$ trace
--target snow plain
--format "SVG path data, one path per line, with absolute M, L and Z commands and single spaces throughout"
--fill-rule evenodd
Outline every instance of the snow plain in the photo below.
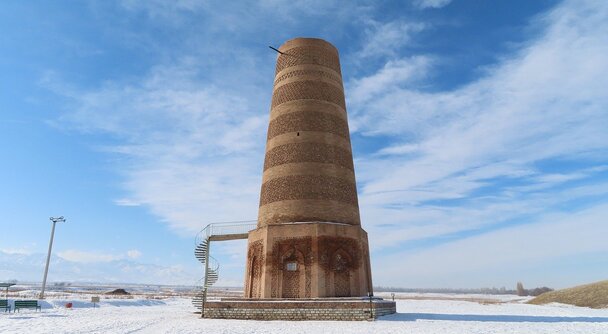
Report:
M 485 333 L 567 333 L 608 334 L 608 309 L 597 310 L 557 304 L 541 306 L 526 304 L 516 296 L 486 296 L 426 294 L 397 294 L 397 314 L 382 317 L 376 321 L 362 322 L 316 321 L 291 322 L 287 321 L 257 321 L 202 319 L 195 315 L 189 299 L 175 297 L 162 300 L 148 299 L 103 299 L 98 308 L 92 308 L 92 304 L 84 300 L 49 299 L 43 303 L 43 311 L 23 310 L 18 313 L 0 313 L 0 333 L 234 333 L 425 333 L 460 333 L 464 334 Z M 73 303 L 73 309 L 67 309 L 63 306 L 69 301 Z

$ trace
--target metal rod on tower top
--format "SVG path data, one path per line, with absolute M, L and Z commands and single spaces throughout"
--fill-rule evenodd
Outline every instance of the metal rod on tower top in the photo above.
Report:
M 50 259 L 53 241 L 56 223 L 59 222 L 64 222 L 67 220 L 62 216 L 60 217 L 50 217 L 49 219 L 53 222 L 50 240 L 49 245 L 44 274 L 42 285 L 41 293 L 40 294 L 39 299 L 44 299 L 44 295 L 47 278 L 48 270 Z
M 275 48 L 271 46 L 269 46 L 269 48 L 275 51 L 280 54 L 284 54 L 285 53 L 281 51 L 276 48 Z

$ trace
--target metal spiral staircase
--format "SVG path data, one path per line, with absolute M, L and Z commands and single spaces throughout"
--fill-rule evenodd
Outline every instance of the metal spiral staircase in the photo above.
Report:
M 195 296 L 192 301 L 193 305 L 198 309 L 202 309 L 204 301 L 206 298 L 206 293 L 209 287 L 216 283 L 219 277 L 219 264 L 216 259 L 209 255 L 209 251 L 210 239 L 204 239 L 195 247 L 195 256 L 205 267 L 205 277 L 201 278 L 197 286 L 198 293 Z
M 193 305 L 201 311 L 201 317 L 204 317 L 204 309 L 207 296 L 207 292 L 210 287 L 218 281 L 219 277 L 219 270 L 220 266 L 218 261 L 210 255 L 210 251 L 211 241 L 222 241 L 242 239 L 247 239 L 249 231 L 257 228 L 257 221 L 254 220 L 250 221 L 244 221 L 220 223 L 213 223 L 208 225 L 198 233 L 195 239 L 195 247 L 194 254 L 197 260 L 203 264 L 205 269 L 205 276 L 201 279 L 197 285 L 197 290 L 199 290 L 192 301 Z

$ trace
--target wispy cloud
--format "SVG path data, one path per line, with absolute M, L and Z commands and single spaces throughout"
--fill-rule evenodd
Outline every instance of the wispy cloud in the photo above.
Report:
M 138 251 L 140 250 L 133 249 L 128 251 L 127 250 L 126 256 L 127 254 L 127 257 L 132 259 L 136 259 L 142 256 L 142 252 Z
M 608 206 L 604 204 L 572 214 L 552 214 L 535 223 L 524 226 L 515 226 L 463 239 L 428 249 L 413 251 L 400 251 L 379 260 L 375 265 L 384 269 L 375 272 L 382 281 L 398 285 L 400 278 L 410 276 L 409 285 L 423 287 L 439 287 L 514 286 L 516 281 L 526 278 L 529 285 L 548 285 L 559 287 L 584 283 L 577 274 L 572 273 L 565 279 L 563 271 L 582 270 L 587 280 L 600 280 L 605 278 L 606 271 L 593 274 L 593 278 L 585 269 L 578 268 L 576 263 L 565 261 L 564 258 L 577 258 L 579 263 L 589 254 L 608 254 L 608 245 L 603 238 L 608 232 L 608 227 L 605 223 L 608 213 Z M 552 277 L 556 267 L 560 268 L 559 278 Z M 531 271 L 531 267 L 539 267 L 540 271 Z M 397 261 L 399 266 L 389 265 Z
M 422 9 L 427 8 L 439 8 L 444 7 L 451 3 L 453 1 L 451 0 L 416 0 L 414 3 L 416 6 Z
M 165 220 L 168 224 L 181 232 L 195 232 L 211 220 L 237 220 L 255 217 L 259 190 L 261 163 L 259 157 L 263 156 L 264 131 L 267 116 L 253 111 L 246 98 L 203 82 L 196 77 L 200 70 L 196 63 L 188 59 L 175 66 L 160 66 L 153 69 L 141 83 L 133 84 L 108 83 L 96 91 L 76 91 L 54 80 L 46 80 L 45 85 L 70 98 L 77 108 L 66 114 L 60 121 L 82 131 L 104 133 L 120 140 L 121 144 L 103 145 L 102 150 L 125 157 L 121 170 L 126 180 L 124 185 L 129 197 L 117 200 L 115 204 L 124 206 L 145 205 Z M 255 94 L 255 89 L 248 92 Z
M 399 49 L 411 42 L 412 35 L 421 31 L 427 28 L 427 24 L 418 22 L 412 22 L 403 20 L 399 20 L 386 22 L 379 22 L 372 20 L 367 20 L 365 23 L 365 37 L 361 51 L 357 53 L 357 58 L 365 58 L 383 56 L 394 56 L 398 54 Z
M 396 89 L 403 89 L 404 86 L 409 87 L 414 83 L 425 77 L 432 62 L 428 56 L 415 56 L 408 58 L 388 61 L 379 71 L 369 76 L 358 79 L 354 79 L 350 86 L 354 87 L 349 91 L 348 101 L 352 104 L 358 105 L 366 103 L 371 99 L 380 95 L 385 95 L 389 91 Z
M 145 1 L 137 0 L 121 0 L 120 3 L 126 10 L 137 11 L 141 10 L 146 12 L 150 17 L 155 18 L 159 17 L 164 18 L 171 18 L 175 19 L 180 12 L 193 12 L 193 11 L 205 9 L 208 5 L 207 1 L 197 0 L 178 0 L 169 2 L 160 0 L 149 0 Z
M 608 148 L 607 121 L 608 87 L 608 6 L 595 2 L 565 2 L 532 22 L 543 33 L 503 57 L 474 80 L 448 91 L 438 91 L 431 82 L 442 55 L 404 53 L 418 33 L 430 28 L 429 23 L 403 19 L 383 22 L 365 16 L 351 16 L 361 8 L 342 13 L 341 23 L 348 18 L 366 27 L 356 53 L 342 54 L 342 59 L 352 59 L 355 67 L 366 62 L 365 74 L 354 77 L 345 72 L 351 130 L 356 139 L 374 143 L 374 151 L 358 151 L 356 163 L 363 225 L 368 232 L 376 255 L 400 247 L 419 255 L 408 264 L 420 266 L 438 256 L 433 249 L 455 253 L 473 254 L 465 240 L 513 236 L 518 229 L 543 233 L 557 214 L 565 226 L 581 216 L 592 228 L 602 216 L 608 185 L 605 179 Z M 194 26 L 192 36 L 184 37 L 193 47 L 185 56 L 169 57 L 136 79 L 108 81 L 94 88 L 75 88 L 50 74 L 42 83 L 70 100 L 71 108 L 58 122 L 84 132 L 101 133 L 111 138 L 98 147 L 121 158 L 115 164 L 124 179 L 125 194 L 115 204 L 145 206 L 180 233 L 194 233 L 210 221 L 249 219 L 256 216 L 271 77 L 260 81 L 260 59 L 272 64 L 271 56 L 239 48 L 253 32 L 267 31 L 282 22 L 293 29 L 293 17 L 253 24 L 242 8 L 235 11 L 210 10 L 204 2 L 182 1 L 170 5 L 159 2 L 124 1 L 126 10 L 143 12 L 166 23 L 183 19 L 182 12 L 209 14 L 210 27 Z M 281 12 L 274 1 L 264 1 L 254 7 L 266 13 Z M 74 251 L 65 256 L 98 261 L 112 258 Z M 440 8 L 450 1 L 417 1 L 419 8 Z M 236 41 L 223 38 L 219 26 L 242 39 Z M 223 250 L 242 258 L 242 248 L 226 246 Z M 197 33 L 217 42 L 211 47 L 200 42 Z M 336 10 L 334 2 L 324 2 L 321 12 Z M 502 252 L 489 241 L 478 244 Z M 570 228 L 558 226 L 557 230 L 567 234 Z M 519 224 L 503 233 L 499 231 L 515 223 Z M 291 37 L 285 27 L 282 37 Z M 317 14 L 303 11 L 307 18 Z M 305 8 L 309 2 L 296 2 Z
M 114 201 L 115 204 L 119 206 L 139 206 L 142 204 L 138 202 L 127 198 L 122 198 Z
M 399 78 L 404 70 L 389 63 L 370 76 L 352 80 L 349 91 L 355 98 L 350 107 L 358 133 L 370 137 L 381 135 L 396 139 L 369 155 L 359 156 L 357 160 L 358 176 L 360 180 L 362 211 L 376 245 L 394 245 L 402 241 L 437 237 L 494 225 L 498 227 L 511 220 L 550 213 L 557 206 L 569 207 L 568 203 L 606 193 L 606 183 L 594 181 L 589 187 L 580 185 L 602 176 L 608 150 L 607 113 L 608 95 L 602 87 L 608 85 L 608 59 L 602 56 L 608 52 L 607 7 L 596 3 L 577 4 L 566 2 L 538 20 L 535 24 L 545 25 L 545 33 L 485 72 L 481 78 L 453 91 L 427 92 L 409 85 L 401 85 L 398 80 L 378 80 L 378 78 Z M 578 163 L 574 170 L 551 171 L 546 165 L 560 166 L 559 161 Z M 421 66 L 410 60 L 411 69 L 419 68 L 422 77 L 434 68 L 424 61 Z M 376 229 L 376 225 L 395 224 L 390 228 Z
M 33 252 L 30 248 L 26 247 L 21 247 L 23 248 L 1 248 L 0 251 L 1 252 L 8 254 L 23 255 L 28 255 L 33 253 Z
M 121 255 L 107 254 L 99 252 L 95 252 L 75 250 L 65 250 L 57 253 L 59 257 L 65 260 L 73 262 L 84 263 L 107 262 L 115 261 L 123 258 L 125 256 Z
M 182 265 L 170 265 L 166 266 L 139 262 L 135 260 L 142 254 L 137 250 L 131 250 L 123 254 L 119 254 L 77 250 L 64 250 L 51 257 L 52 281 L 69 281 L 108 282 L 127 283 L 172 284 L 194 285 L 201 275 L 197 272 Z M 19 254 L 9 253 L 0 250 L 0 275 L 7 279 L 14 279 L 28 281 L 40 281 L 45 263 L 46 254 L 38 253 Z
M 57 253 L 59 257 L 65 260 L 73 262 L 82 263 L 86 263 L 109 262 L 127 259 L 135 259 L 140 258 L 142 254 L 139 250 L 135 249 L 129 250 L 127 252 L 118 254 L 112 253 L 107 253 L 96 251 L 88 251 L 76 250 L 72 249 L 70 250 L 64 250 Z

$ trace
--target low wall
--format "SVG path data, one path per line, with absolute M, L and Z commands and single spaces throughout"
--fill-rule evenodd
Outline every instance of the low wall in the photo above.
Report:
M 269 299 L 223 299 L 219 301 L 208 301 L 205 306 L 204 318 L 239 319 L 264 320 L 338 320 L 357 321 L 374 319 L 384 315 L 396 313 L 396 304 L 392 301 L 388 301 L 378 298 L 373 298 L 371 302 L 367 299 L 347 299 L 333 298 L 331 299 L 299 299 L 289 300 L 279 299 L 275 300 Z

